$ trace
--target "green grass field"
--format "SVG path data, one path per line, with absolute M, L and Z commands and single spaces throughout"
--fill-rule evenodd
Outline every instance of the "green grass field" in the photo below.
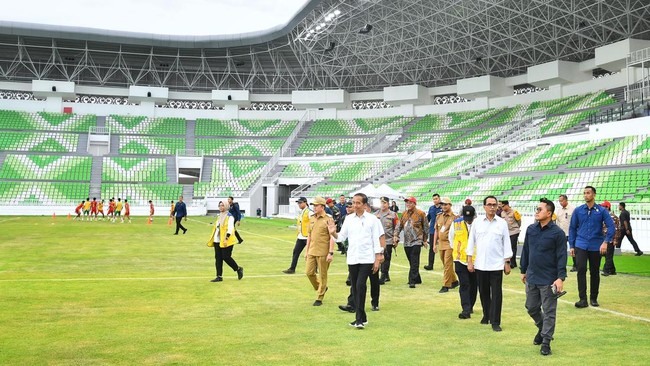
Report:
M 289 266 L 295 235 L 291 221 L 246 218 L 240 229 L 245 242 L 235 247 L 233 256 L 246 271 L 242 281 L 225 265 L 224 283 L 208 282 L 215 277 L 213 251 L 205 243 L 209 235 L 208 216 L 188 220 L 188 234 L 176 236 L 165 218 L 157 218 L 152 225 L 146 225 L 146 218 L 136 217 L 133 224 L 111 224 L 104 222 L 73 222 L 64 218 L 0 217 L 0 365 L 149 365 L 172 364 L 221 365 L 302 365 L 306 364 L 361 365 L 472 364 L 517 365 L 533 364 L 644 365 L 648 363 L 650 332 L 650 278 L 622 272 L 649 273 L 650 257 L 617 256 L 618 275 L 601 279 L 600 308 L 576 309 L 572 303 L 578 300 L 574 273 L 570 274 L 565 285 L 568 294 L 560 300 L 552 357 L 542 357 L 532 340 L 536 330 L 524 307 L 524 289 L 517 273 L 504 278 L 504 303 L 501 334 L 493 332 L 489 326 L 480 324 L 480 301 L 476 306 L 477 313 L 469 320 L 457 319 L 460 308 L 457 290 L 439 295 L 442 277 L 438 257 L 433 272 L 422 271 L 423 285 L 411 290 L 406 284 L 407 262 L 400 247 L 391 272 L 392 282 L 382 286 L 380 312 L 368 311 L 369 325 L 361 331 L 347 325 L 355 317 L 338 309 L 348 296 L 346 259 L 337 253 L 330 269 L 330 285 L 322 307 L 312 307 L 315 295 L 304 273 L 304 262 L 299 263 L 297 275 L 285 275 L 281 271 Z

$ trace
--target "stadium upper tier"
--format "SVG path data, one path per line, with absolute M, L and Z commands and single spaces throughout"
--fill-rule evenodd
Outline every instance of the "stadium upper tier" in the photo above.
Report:
M 236 137 L 246 136 L 265 137 L 288 137 L 296 127 L 297 121 L 265 120 L 226 120 L 204 119 L 196 119 L 195 136 L 213 136 Z
M 133 205 L 138 205 L 145 206 L 149 200 L 156 202 L 168 202 L 177 198 L 182 195 L 183 187 L 179 184 L 140 184 L 118 183 L 104 183 L 101 187 L 101 197 L 106 200 L 112 197 L 116 198 L 126 199 Z
M 88 183 L 50 182 L 38 182 L 28 181 L 18 182 L 0 181 L 0 202 L 12 205 L 43 205 L 72 204 L 77 203 L 88 197 L 90 186 Z
M 400 161 L 396 159 L 380 160 L 354 162 L 305 162 L 288 164 L 281 173 L 281 177 L 293 177 L 300 178 L 320 176 L 333 182 L 342 182 L 363 181 L 379 173 L 388 170 Z
M 96 126 L 96 115 L 82 115 L 44 112 L 32 113 L 22 112 L 16 111 L 0 110 L 0 129 L 7 130 L 34 130 L 51 131 L 88 132 L 90 126 Z
M 106 118 L 105 126 L 110 129 L 111 133 L 118 134 L 132 134 L 155 135 L 186 135 L 186 120 L 182 118 L 153 118 L 142 116 L 127 116 L 111 115 Z
M 119 153 L 124 154 L 147 155 L 151 154 L 158 155 L 172 155 L 176 154 L 177 150 L 185 150 L 186 146 L 186 139 L 182 138 L 159 137 L 149 136 L 127 135 L 119 135 Z
M 325 119 L 315 121 L 309 130 L 308 136 L 339 136 L 362 135 L 373 135 L 383 133 L 402 133 L 402 128 L 413 118 L 408 118 L 400 116 L 395 117 L 379 118 L 359 118 L 351 120 L 341 120 Z
M 92 159 L 89 157 L 71 156 L 51 155 L 16 155 L 12 154 L 7 156 L 0 168 L 0 179 L 15 180 L 38 180 L 61 181 L 89 181 L 91 176 Z
M 79 134 L 53 132 L 23 132 L 3 131 L 0 135 L 0 150 L 17 151 L 42 152 L 76 152 L 79 139 Z
M 203 151 L 204 155 L 217 156 L 248 156 L 252 157 L 259 156 L 271 156 L 276 155 L 286 140 L 280 139 L 271 140 L 232 138 L 233 139 L 213 138 L 196 138 L 196 149 Z

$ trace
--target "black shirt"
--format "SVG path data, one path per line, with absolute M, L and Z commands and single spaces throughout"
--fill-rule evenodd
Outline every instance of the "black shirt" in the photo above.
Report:
M 624 210 L 621 211 L 619 217 L 620 223 L 620 227 L 623 232 L 625 232 L 626 228 L 624 222 L 627 222 L 627 229 L 628 227 L 631 231 L 630 219 L 630 215 L 628 211 L 624 209 Z
M 526 281 L 535 285 L 551 285 L 557 278 L 566 279 L 567 252 L 566 237 L 564 231 L 558 226 L 552 222 L 543 227 L 538 222 L 531 225 L 527 228 L 523 249 L 520 261 L 520 269 L 522 274 L 526 274 Z

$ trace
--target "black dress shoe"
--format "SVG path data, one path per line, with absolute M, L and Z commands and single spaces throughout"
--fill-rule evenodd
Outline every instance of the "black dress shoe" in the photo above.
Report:
M 599 302 L 598 304 L 597 300 L 593 299 L 595 300 L 591 300 L 590 302 L 590 305 L 593 307 L 599 307 Z
M 576 267 L 572 267 L 570 271 L 571 272 L 577 272 L 577 268 Z
M 534 338 L 533 343 L 534 345 L 538 345 L 542 344 L 543 340 L 543 337 L 541 335 L 541 331 L 542 330 L 538 331 Z
M 642 253 L 644 252 L 640 251 L 636 253 L 635 256 L 641 256 L 644 254 Z
M 237 270 L 238 280 L 241 280 L 243 277 L 243 267 L 239 267 Z
M 544 356 L 550 355 L 552 353 L 551 351 L 550 344 L 542 344 L 542 345 L 540 349 L 540 354 Z
M 480 322 L 482 324 L 487 324 L 485 325 L 489 324 L 489 319 L 485 318 L 482 318 Z
M 453 289 L 459 286 L 459 281 L 455 281 L 453 282 L 452 283 L 452 284 L 450 288 Z
M 186 233 L 188 230 L 189 229 L 185 229 L 183 232 L 183 234 L 187 234 Z
M 575 306 L 577 308 L 584 308 L 588 307 L 588 304 L 586 300 L 581 300 L 577 302 L 576 301 Z
M 433 266 L 424 265 L 426 266 L 422 267 L 426 270 L 430 271 L 433 270 Z
M 340 305 L 338 306 L 340 310 L 348 312 L 353 313 L 355 312 L 355 308 L 353 306 L 347 305 Z
M 459 313 L 458 318 L 461 319 L 470 319 L 471 317 L 472 316 L 468 313 L 463 312 Z
M 315 303 L 314 301 L 313 306 L 320 306 L 322 305 L 322 301 L 320 300 L 315 300 Z
M 502 329 L 499 324 L 493 324 L 492 327 L 493 331 L 497 332 L 501 332 L 502 330 Z
M 374 306 L 374 304 L 371 309 L 373 311 L 378 311 L 380 310 L 378 306 Z
M 211 282 L 222 282 L 223 280 L 224 279 L 220 276 L 217 276 L 216 278 L 210 281 Z
M 380 286 L 381 285 L 384 285 L 386 281 L 385 280 L 384 278 L 380 278 L 378 282 Z
M 601 275 L 605 277 L 609 276 L 611 274 L 608 272 L 603 271 L 602 273 L 601 271 Z
M 444 286 L 439 290 L 439 293 L 445 293 L 449 291 L 449 288 Z
M 295 270 L 290 268 L 282 271 L 282 272 L 286 274 L 294 274 L 295 272 Z
M 416 285 L 414 284 L 409 284 L 409 288 L 416 288 Z

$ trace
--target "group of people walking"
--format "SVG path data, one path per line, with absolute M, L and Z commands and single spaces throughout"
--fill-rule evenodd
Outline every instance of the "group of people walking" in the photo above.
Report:
M 306 246 L 306 274 L 318 296 L 313 306 L 321 306 L 327 289 L 327 270 L 333 258 L 335 243 L 346 243 L 350 290 L 348 304 L 338 306 L 341 310 L 355 312 L 355 320 L 349 324 L 362 330 L 368 323 L 365 307 L 368 278 L 371 284 L 371 310 L 379 310 L 379 286 L 389 281 L 391 256 L 401 240 L 409 265 L 407 278 L 410 289 L 422 283 L 419 268 L 421 248 L 431 248 L 425 270 L 432 270 L 436 253 L 440 256 L 443 266 L 442 294 L 458 286 L 461 309 L 459 319 L 471 319 L 478 294 L 482 309 L 481 324 L 490 324 L 494 331 L 501 332 L 502 294 L 503 275 L 509 275 L 513 269 L 519 267 L 526 292 L 526 309 L 538 329 L 532 340 L 542 355 L 552 354 L 550 345 L 555 330 L 557 299 L 565 293 L 564 284 L 567 274 L 567 243 L 577 269 L 578 297 L 575 307 L 598 306 L 600 260 L 618 243 L 613 239 L 620 225 L 615 225 L 606 202 L 600 205 L 595 203 L 596 188 L 587 185 L 583 193 L 585 204 L 572 210 L 565 195 L 559 196 L 560 207 L 557 211 L 553 201 L 542 198 L 536 208 L 534 223 L 524 229 L 525 237 L 518 266 L 516 261 L 519 235 L 521 231 L 521 214 L 510 206 L 508 201 L 499 201 L 492 195 L 482 199 L 484 214 L 478 215 L 468 198 L 459 215 L 453 214 L 451 199 L 433 195 L 434 204 L 427 214 L 416 208 L 417 201 L 413 196 L 405 199 L 406 210 L 399 219 L 386 197 L 380 199 L 381 207 L 373 216 L 366 195 L 357 194 L 348 202 L 344 201 L 343 219 L 338 222 L 325 211 L 328 202 L 320 196 L 313 199 L 314 215 L 310 215 L 307 199 L 302 197 L 296 201 L 300 209 L 297 221 L 298 234 L 291 264 L 285 273 L 295 273 L 298 258 Z M 632 236 L 625 204 L 621 202 L 621 230 L 627 234 L 638 255 L 642 254 Z M 587 303 L 586 278 L 587 263 L 590 269 L 590 295 Z

